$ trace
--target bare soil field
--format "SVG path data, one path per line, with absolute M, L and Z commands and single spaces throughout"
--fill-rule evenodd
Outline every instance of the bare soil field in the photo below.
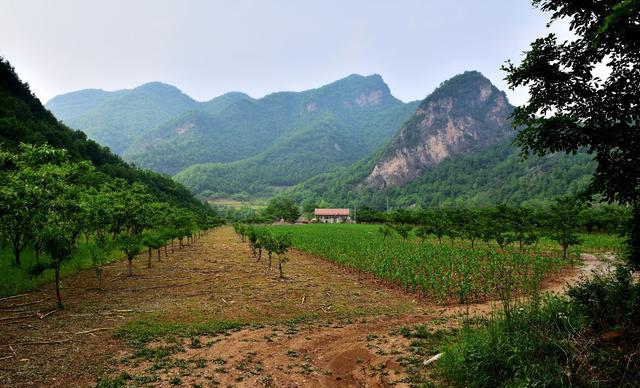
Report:
M 152 269 L 146 268 L 146 253 L 135 260 L 134 277 L 126 276 L 126 262 L 112 263 L 104 269 L 103 290 L 99 290 L 93 272 L 88 270 L 64 280 L 62 291 L 65 310 L 56 310 L 53 285 L 46 285 L 31 293 L 0 299 L 0 385 L 10 387 L 43 386 L 57 387 L 94 386 L 100 378 L 103 385 L 121 383 L 128 386 L 193 386 L 364 387 L 409 386 L 416 374 L 428 374 L 421 362 L 430 355 L 412 352 L 412 336 L 401 333 L 401 328 L 418 328 L 426 331 L 419 336 L 421 341 L 437 340 L 439 328 L 456 328 L 465 306 L 440 306 L 365 275 L 352 272 L 325 260 L 294 250 L 285 268 L 285 279 L 280 279 L 276 268 L 268 269 L 266 256 L 257 263 L 247 246 L 227 227 L 206 234 L 193 244 L 157 260 L 154 251 Z M 560 291 L 567 280 L 598 267 L 598 259 L 585 255 L 587 265 L 583 269 L 569 268 L 546 282 L 545 288 Z M 471 306 L 470 315 L 481 315 L 491 310 L 492 303 Z

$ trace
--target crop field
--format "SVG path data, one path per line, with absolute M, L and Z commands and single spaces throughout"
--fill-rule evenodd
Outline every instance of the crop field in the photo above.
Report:
M 561 250 L 551 241 L 543 239 L 537 244 L 521 250 L 516 246 L 510 246 L 500 249 L 497 245 L 476 243 L 472 250 L 470 241 L 443 239 L 442 243 L 435 239 L 419 240 L 412 236 L 406 241 L 396 236 L 382 236 L 377 225 L 337 225 L 305 225 L 268 227 L 276 234 L 291 234 L 293 247 L 314 255 L 321 256 L 354 270 L 367 272 L 408 290 L 436 300 L 443 304 L 449 302 L 468 303 L 535 292 L 544 280 L 552 276 L 564 266 L 574 264 L 572 254 L 568 260 L 562 260 Z M 621 239 L 614 236 L 596 235 L 582 235 L 582 245 L 574 248 L 574 256 L 581 249 L 592 251 L 614 251 L 620 248 Z

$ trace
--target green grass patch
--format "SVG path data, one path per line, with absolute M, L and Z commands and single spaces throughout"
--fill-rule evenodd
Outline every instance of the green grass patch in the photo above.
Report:
M 35 251 L 30 247 L 25 248 L 22 253 L 20 266 L 16 265 L 12 250 L 7 246 L 0 248 L 0 297 L 15 295 L 32 290 L 43 284 L 53 282 L 54 280 L 54 271 L 50 269 L 44 271 L 41 276 L 33 277 L 30 274 L 30 270 L 37 262 L 35 258 Z M 64 263 L 61 268 L 61 277 L 63 278 L 71 276 L 84 269 L 90 268 L 92 264 L 88 247 L 86 243 L 81 243 L 79 246 L 72 259 Z M 118 250 L 114 249 L 110 256 L 110 261 L 117 261 L 124 260 L 125 256 Z M 42 254 L 38 261 L 45 264 L 50 261 L 49 256 Z
M 558 297 L 549 297 L 542 305 L 532 304 L 519 306 L 508 318 L 501 314 L 496 314 L 487 324 L 478 327 L 464 324 L 453 344 L 443 347 L 444 354 L 437 364 L 441 375 L 458 386 L 472 387 L 569 386 L 584 383 L 574 372 L 579 369 L 579 360 L 576 356 L 573 338 L 577 337 L 584 324 L 584 320 L 567 299 Z
M 193 323 L 173 322 L 165 322 L 153 319 L 141 319 L 129 322 L 116 330 L 114 334 L 116 338 L 124 338 L 131 344 L 145 343 L 165 336 L 191 337 L 203 335 L 213 335 L 223 333 L 229 330 L 234 330 L 239 329 L 247 325 L 246 323 L 213 320 L 209 321 Z

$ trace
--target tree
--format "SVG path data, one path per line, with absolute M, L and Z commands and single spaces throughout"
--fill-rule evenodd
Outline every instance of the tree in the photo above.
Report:
M 72 230 L 67 223 L 60 219 L 56 219 L 48 222 L 44 236 L 44 250 L 49 254 L 51 261 L 48 263 L 43 263 L 37 264 L 32 270 L 32 274 L 37 275 L 42 274 L 45 269 L 54 269 L 57 303 L 59 308 L 63 308 L 60 290 L 60 269 L 63 263 L 71 258 L 75 248 Z
M 102 277 L 103 267 L 108 261 L 111 250 L 111 245 L 110 243 L 104 234 L 97 234 L 95 238 L 95 242 L 89 246 L 89 250 L 90 256 L 92 263 L 98 282 L 98 289 L 102 290 Z
M 581 243 L 578 234 L 580 227 L 578 216 L 581 210 L 581 207 L 576 199 L 571 197 L 562 197 L 555 200 L 555 203 L 551 205 L 548 223 L 548 227 L 550 231 L 550 237 L 561 245 L 563 250 L 563 259 L 567 259 L 567 252 L 569 247 Z
M 260 232 L 254 227 L 247 227 L 247 238 L 254 257 L 259 261 L 261 257 L 261 252 L 262 248 L 261 243 L 261 237 Z
M 510 87 L 529 87 L 530 99 L 528 103 L 516 108 L 513 114 L 513 126 L 519 129 L 516 140 L 524 155 L 531 153 L 542 155 L 561 151 L 574 154 L 580 150 L 585 150 L 593 155 L 597 165 L 587 194 L 601 194 L 606 200 L 629 204 L 634 207 L 633 218 L 635 225 L 640 224 L 640 134 L 638 127 L 640 120 L 640 38 L 640 0 L 595 0 L 578 2 L 570 0 L 536 0 L 532 3 L 545 11 L 552 12 L 551 22 L 562 19 L 570 20 L 570 28 L 576 38 L 561 43 L 553 33 L 535 40 L 519 66 L 509 62 L 504 67 Z M 637 236 L 631 236 L 629 258 L 635 269 L 640 269 L 640 242 Z M 604 65 L 609 73 L 602 77 L 595 69 Z
M 297 206 L 293 200 L 287 197 L 280 196 L 272 198 L 269 202 L 267 206 L 264 211 L 264 215 L 267 216 L 272 220 L 278 220 L 282 219 L 288 222 L 295 222 L 298 218 L 300 216 L 300 212 Z
M 156 230 L 152 230 L 145 232 L 142 243 L 147 246 L 148 252 L 148 262 L 147 267 L 151 268 L 152 249 L 157 249 L 157 260 L 161 262 L 161 252 L 160 250 L 164 243 L 164 239 L 162 233 Z
M 36 241 L 38 254 L 42 244 L 42 235 L 36 235 L 36 231 L 42 232 L 49 203 L 59 194 L 59 184 L 70 171 L 67 151 L 55 149 L 47 145 L 37 146 L 20 144 L 17 154 L 4 151 L 0 152 L 0 216 L 0 230 L 4 238 L 10 242 L 14 254 L 15 264 L 20 265 L 21 253 L 30 242 Z
M 137 255 L 142 251 L 141 240 L 140 235 L 136 234 L 126 234 L 121 236 L 119 241 L 120 247 L 123 253 L 125 253 L 128 263 L 128 276 L 132 276 L 132 262 L 136 255 Z
M 393 229 L 406 241 L 408 240 L 409 234 L 413 228 L 413 226 L 412 225 L 402 224 L 396 224 L 392 225 Z
M 387 239 L 386 238 L 391 236 L 395 233 L 395 229 L 389 224 L 386 223 L 379 227 L 379 232 L 383 237 L 383 239 Z
M 281 280 L 284 278 L 283 271 L 283 264 L 288 262 L 288 257 L 285 256 L 292 244 L 291 234 L 282 234 L 275 237 L 275 252 L 278 256 L 278 266 Z

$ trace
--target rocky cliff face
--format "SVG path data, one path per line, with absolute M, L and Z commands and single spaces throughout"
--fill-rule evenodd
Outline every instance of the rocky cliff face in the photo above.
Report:
M 366 180 L 367 185 L 374 188 L 399 185 L 416 179 L 432 166 L 436 165 L 451 155 L 477 152 L 514 135 L 508 119 L 512 109 L 504 93 L 500 91 L 486 78 L 478 72 L 466 72 L 446 81 L 420 104 L 414 116 L 402 126 L 399 133 L 390 143 Z

